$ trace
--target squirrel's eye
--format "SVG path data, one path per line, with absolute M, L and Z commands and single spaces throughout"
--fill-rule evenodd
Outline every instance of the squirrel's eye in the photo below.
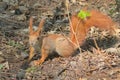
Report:
M 39 37 L 36 39 L 39 40 Z

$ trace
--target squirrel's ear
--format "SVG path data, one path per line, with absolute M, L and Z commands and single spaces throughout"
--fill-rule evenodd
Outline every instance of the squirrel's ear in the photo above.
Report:
M 44 24 L 45 20 L 46 19 L 42 19 L 40 23 L 39 24 L 37 32 L 39 33 L 41 30 Z
M 33 31 L 32 24 L 33 26 L 33 17 L 31 17 L 29 23 L 29 33 L 32 33 Z

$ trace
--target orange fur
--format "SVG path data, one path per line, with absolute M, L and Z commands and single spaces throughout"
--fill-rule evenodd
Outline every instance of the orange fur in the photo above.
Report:
M 105 15 L 102 13 L 96 10 L 91 10 L 90 13 L 92 15 L 85 20 L 81 20 L 81 19 L 76 16 L 78 15 L 75 15 L 71 16 L 71 24 L 73 25 L 71 25 L 73 28 L 73 30 L 76 34 L 79 44 L 79 45 L 83 45 L 81 44 L 83 43 L 88 32 L 91 27 L 94 26 L 102 30 L 111 30 L 109 31 L 114 32 L 116 28 L 115 25 L 115 24 L 112 20 L 111 18 L 106 15 Z M 71 29 L 71 26 L 70 28 L 70 37 L 73 42 L 76 43 L 75 35 L 73 33 Z
M 76 34 L 77 39 L 79 43 L 79 45 L 82 45 L 83 41 L 84 42 L 86 35 L 87 31 L 85 30 L 87 30 L 85 26 L 84 28 L 84 23 L 83 22 L 79 17 L 78 19 L 77 15 L 73 15 L 72 17 L 71 15 L 71 25 L 73 28 L 73 30 L 75 33 L 74 35 L 72 31 L 70 27 L 70 38 L 73 43 L 77 44 L 77 42 L 75 38 L 75 36 Z
M 114 30 L 114 27 L 113 27 L 115 24 L 112 20 L 111 18 L 106 15 L 105 15 L 100 12 L 96 10 L 91 10 L 93 11 L 90 11 L 91 16 L 86 20 L 88 21 L 85 21 L 85 25 L 87 28 L 91 28 L 89 27 L 94 26 L 100 28 L 101 30 L 105 29 L 103 30 Z
M 31 60 L 34 55 L 33 52 L 34 54 L 35 48 L 34 50 L 34 45 L 36 45 L 37 41 L 37 39 L 39 36 L 41 29 L 42 25 L 43 27 L 44 20 L 40 21 L 42 22 L 40 23 L 37 31 L 34 31 L 32 27 L 33 22 L 33 18 L 31 16 L 29 26 L 29 32 L 30 30 L 29 35 L 29 39 L 30 49 L 29 60 Z
M 72 52 L 73 54 L 76 48 L 72 43 L 72 42 L 67 39 L 67 38 L 62 35 L 56 34 L 51 34 L 47 35 L 47 36 L 43 38 L 42 42 L 41 53 L 42 56 L 40 57 L 42 58 L 36 61 L 34 61 L 35 65 L 37 65 L 42 64 L 49 54 L 53 52 L 54 51 L 56 51 L 60 56 L 67 57 L 72 55 Z M 39 37 L 41 28 L 43 25 L 43 21 L 44 23 L 43 19 L 40 23 L 40 26 L 39 26 L 37 31 L 34 31 L 32 28 L 32 18 L 30 18 L 30 32 L 29 36 L 30 50 L 29 60 L 31 60 L 34 55 L 35 47 L 38 40 L 36 39 Z
M 74 51 L 79 47 L 77 47 L 73 44 L 77 44 L 77 41 L 78 40 L 79 45 L 81 46 L 84 41 L 89 29 L 93 26 L 97 27 L 101 29 L 109 30 L 113 30 L 114 27 L 113 26 L 114 24 L 111 19 L 107 16 L 97 11 L 93 10 L 91 11 L 90 12 L 91 16 L 85 20 L 81 20 L 81 19 L 76 16 L 78 15 L 72 15 L 71 18 L 70 37 L 68 37 L 58 34 L 50 34 L 43 38 L 42 42 L 42 46 L 40 52 L 41 50 L 41 59 L 40 59 L 36 61 L 34 61 L 35 65 L 38 65 L 43 63 L 48 56 L 48 55 L 54 51 L 55 51 L 61 56 L 66 57 L 70 56 L 74 54 Z M 43 26 L 44 20 L 41 21 L 37 31 L 33 31 L 32 26 L 32 17 L 30 20 L 30 31 L 29 38 L 30 48 L 30 52 L 29 61 L 33 56 L 33 54 L 35 49 L 35 45 L 38 40 L 36 39 L 39 37 L 42 26 Z M 77 39 L 76 41 L 75 36 L 76 34 L 76 37 Z M 66 39 L 69 38 L 70 40 Z M 75 32 L 75 34 L 73 33 Z

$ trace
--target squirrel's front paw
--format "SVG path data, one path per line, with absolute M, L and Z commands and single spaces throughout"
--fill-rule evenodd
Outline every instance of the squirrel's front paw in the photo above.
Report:
M 36 66 L 41 64 L 40 60 L 35 60 L 34 63 L 35 67 Z
M 32 63 L 32 65 L 37 66 L 41 65 L 43 62 L 42 60 L 34 60 Z

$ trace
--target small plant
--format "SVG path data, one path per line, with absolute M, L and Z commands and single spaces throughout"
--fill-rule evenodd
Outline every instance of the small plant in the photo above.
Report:
M 36 67 L 31 67 L 27 69 L 26 72 L 34 72 L 36 69 Z
M 0 64 L 0 70 L 4 67 L 3 64 Z
M 13 40 L 9 40 L 8 42 L 8 46 L 9 44 L 10 46 L 22 49 L 24 48 L 23 45 L 18 42 L 16 42 Z
M 89 14 L 91 13 L 86 11 L 81 10 L 78 14 L 78 17 L 82 19 L 83 20 L 84 20 L 88 17 L 92 15 Z

